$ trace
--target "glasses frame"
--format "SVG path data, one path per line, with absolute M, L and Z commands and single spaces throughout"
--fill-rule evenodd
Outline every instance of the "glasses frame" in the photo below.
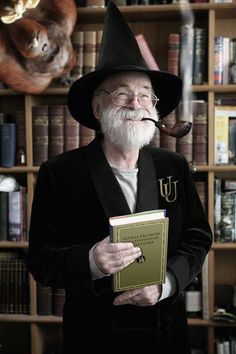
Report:
M 127 107 L 130 103 L 133 98 L 134 100 L 134 97 L 137 97 L 139 104 L 140 104 L 138 95 L 135 95 L 132 91 L 128 90 L 131 94 L 129 102 L 127 104 L 121 105 L 117 104 L 114 99 L 114 94 L 115 94 L 119 91 L 117 90 L 113 92 L 108 92 L 107 90 L 101 89 L 101 91 L 106 93 L 107 94 L 111 95 L 113 103 L 118 106 L 123 107 Z M 156 105 L 159 100 L 159 99 L 156 95 L 152 93 L 151 96 L 155 100 L 155 104 L 152 104 L 152 107 L 149 108 L 155 108 Z

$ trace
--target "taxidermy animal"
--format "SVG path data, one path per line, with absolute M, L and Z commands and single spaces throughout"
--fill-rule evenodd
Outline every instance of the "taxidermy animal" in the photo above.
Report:
M 38 94 L 45 90 L 49 85 L 53 79 L 67 74 L 75 65 L 75 55 L 70 37 L 75 27 L 77 16 L 77 12 L 75 0 L 1 0 L 0 5 L 0 80 L 4 82 L 10 88 L 18 92 Z

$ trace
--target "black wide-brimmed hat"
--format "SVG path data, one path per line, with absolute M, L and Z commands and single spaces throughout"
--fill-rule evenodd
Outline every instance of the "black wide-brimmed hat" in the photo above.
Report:
M 150 77 L 154 91 L 159 100 L 156 107 L 160 118 L 164 117 L 174 110 L 178 104 L 180 100 L 182 92 L 182 79 L 167 72 L 149 69 L 142 56 L 134 35 L 121 13 L 114 3 L 110 1 L 107 8 L 104 25 L 102 40 L 100 50 L 98 63 L 94 71 L 86 74 L 76 81 L 71 87 L 68 94 L 68 107 L 71 114 L 78 122 L 85 126 L 96 130 L 100 130 L 99 122 L 94 116 L 92 108 L 92 101 L 94 90 L 109 76 L 116 73 L 121 72 L 133 71 L 145 73 Z

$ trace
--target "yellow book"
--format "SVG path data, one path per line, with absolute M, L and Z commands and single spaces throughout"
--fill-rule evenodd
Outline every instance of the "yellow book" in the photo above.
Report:
M 231 118 L 235 118 L 236 116 L 236 108 L 235 106 L 231 106 L 215 105 L 215 109 L 214 130 L 214 148 L 215 146 L 214 162 L 216 165 L 219 164 L 228 164 L 229 162 L 229 119 Z
M 168 230 L 169 220 L 165 215 L 165 210 L 154 210 L 150 211 L 116 217 L 112 217 L 109 219 L 110 227 L 110 235 L 112 242 L 131 242 L 136 246 L 141 248 L 142 255 L 139 257 L 131 264 L 121 271 L 113 275 L 113 291 L 115 292 L 138 288 L 150 285 L 164 283 L 166 274 L 167 260 Z

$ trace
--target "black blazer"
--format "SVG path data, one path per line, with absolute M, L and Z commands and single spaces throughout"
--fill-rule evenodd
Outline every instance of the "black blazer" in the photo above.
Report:
M 145 147 L 140 152 L 138 163 L 138 186 L 137 211 L 165 208 L 169 217 L 168 268 L 175 276 L 177 287 L 176 295 L 150 307 L 122 306 L 116 307 L 111 304 L 115 296 L 111 290 L 111 277 L 107 277 L 91 282 L 88 255 L 89 251 L 94 244 L 109 234 L 108 218 L 111 216 L 129 214 L 130 210 L 122 191 L 106 159 L 101 146 L 102 136 L 98 135 L 88 146 L 67 152 L 45 162 L 40 167 L 35 188 L 30 227 L 29 242 L 28 267 L 36 280 L 46 285 L 66 288 L 66 303 L 64 313 L 64 332 L 72 341 L 77 332 L 72 324 L 79 318 L 83 321 L 84 330 L 94 334 L 97 328 L 113 331 L 132 328 L 145 329 L 158 329 L 162 323 L 173 335 L 171 341 L 173 348 L 177 348 L 174 343 L 181 342 L 186 339 L 186 317 L 179 299 L 183 290 L 201 270 L 202 265 L 211 245 L 212 234 L 197 193 L 185 158 L 179 154 L 161 149 Z M 181 354 L 189 352 L 180 345 Z M 169 352 L 165 347 L 165 353 Z

